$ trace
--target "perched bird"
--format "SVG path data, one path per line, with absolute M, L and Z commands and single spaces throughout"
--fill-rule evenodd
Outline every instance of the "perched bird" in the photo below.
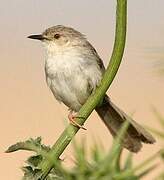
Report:
M 92 45 L 89 43 L 84 35 L 72 28 L 60 25 L 56 25 L 45 30 L 42 34 L 29 36 L 28 38 L 40 40 L 42 43 L 46 52 L 45 65 L 45 69 L 46 79 L 47 83 L 53 94 L 57 100 L 64 103 L 70 109 L 70 113 L 68 116 L 71 122 L 75 125 L 84 128 L 75 122 L 73 112 L 77 113 L 93 91 L 94 91 L 99 84 L 105 71 L 104 65 L 101 59 Z M 125 137 L 122 142 L 124 147 L 133 152 L 138 152 L 142 146 L 142 142 L 151 144 L 155 142 L 155 139 L 140 125 L 133 120 L 121 110 L 116 106 L 112 103 L 108 96 L 106 95 L 101 106 L 96 107 L 96 111 L 109 130 L 113 136 L 116 136 L 118 131 L 125 120 L 131 121 Z

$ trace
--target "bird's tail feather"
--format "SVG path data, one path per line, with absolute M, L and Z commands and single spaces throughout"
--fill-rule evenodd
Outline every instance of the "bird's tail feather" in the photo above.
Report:
M 129 151 L 133 152 L 137 152 L 141 149 L 142 145 L 142 141 L 144 143 L 148 143 L 152 144 L 156 141 L 155 140 L 152 135 L 148 132 L 140 125 L 127 115 L 110 101 L 109 97 L 106 95 L 104 99 L 104 101 L 102 105 L 96 108 L 96 110 L 99 115 L 109 130 L 113 136 L 116 136 L 121 126 L 125 120 L 128 120 L 129 122 L 129 126 L 125 136 L 122 141 L 123 145 L 123 147 L 127 148 Z

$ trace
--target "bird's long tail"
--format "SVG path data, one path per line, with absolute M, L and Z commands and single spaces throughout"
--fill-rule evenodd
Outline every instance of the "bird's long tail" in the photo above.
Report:
M 110 101 L 109 97 L 106 95 L 103 102 L 101 106 L 97 107 L 96 110 L 99 115 L 109 130 L 113 136 L 116 136 L 121 126 L 125 120 L 128 120 L 130 123 L 127 131 L 125 136 L 122 141 L 123 145 L 123 147 L 127 148 L 128 150 L 132 152 L 139 152 L 142 146 L 142 142 L 144 143 L 148 143 L 152 144 L 156 141 L 155 140 L 151 134 L 145 130 L 142 126 L 137 123 L 127 115 Z

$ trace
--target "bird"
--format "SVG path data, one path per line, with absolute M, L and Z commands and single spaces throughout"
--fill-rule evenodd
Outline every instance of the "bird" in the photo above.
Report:
M 46 80 L 47 84 L 52 92 L 57 101 L 61 102 L 69 108 L 70 112 L 68 117 L 72 124 L 81 128 L 86 129 L 75 121 L 75 117 L 78 116 L 78 112 L 88 98 L 95 90 L 99 85 L 105 71 L 105 67 L 100 57 L 95 49 L 83 34 L 71 27 L 61 25 L 57 25 L 52 27 L 48 28 L 42 33 L 28 36 L 28 38 L 38 40 L 42 42 L 45 52 L 45 72 Z M 108 96 L 107 94 L 106 94 L 101 104 L 95 108 L 97 113 L 115 139 L 116 135 L 117 137 L 118 132 L 122 125 L 126 120 L 129 121 L 129 126 L 127 130 L 126 134 L 122 140 L 122 146 L 130 151 L 135 153 L 140 151 L 142 147 L 142 143 L 147 143 L 151 144 L 155 143 L 155 139 L 151 134 L 114 104 Z

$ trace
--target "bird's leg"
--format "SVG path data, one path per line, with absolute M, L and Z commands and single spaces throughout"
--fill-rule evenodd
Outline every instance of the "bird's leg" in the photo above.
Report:
M 81 125 L 76 122 L 75 119 L 78 118 L 82 118 L 78 116 L 77 117 L 77 113 L 73 113 L 73 109 L 72 111 L 71 109 L 68 115 L 68 118 L 71 124 L 82 129 L 86 130 L 86 128 L 85 128 Z

